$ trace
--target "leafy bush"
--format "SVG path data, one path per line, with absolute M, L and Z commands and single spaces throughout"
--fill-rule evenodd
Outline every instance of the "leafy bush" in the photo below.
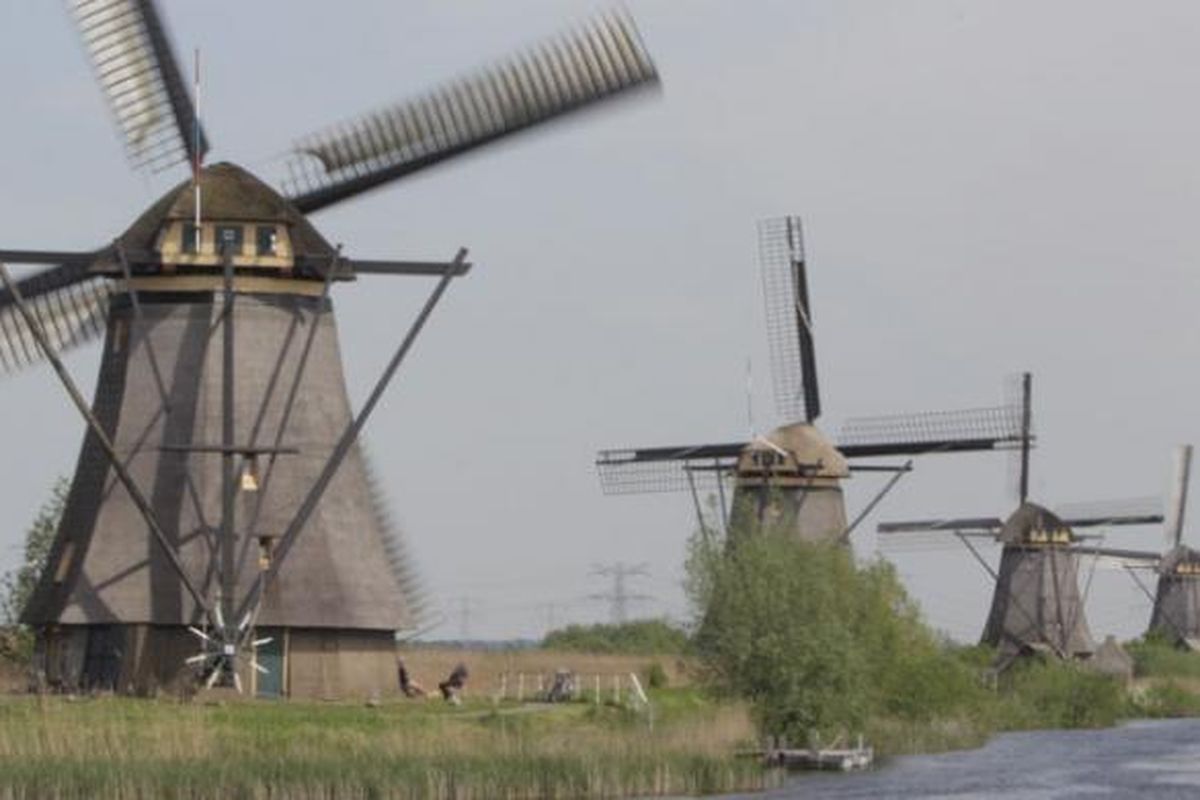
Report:
M 1200 715 L 1200 696 L 1184 687 L 1174 680 L 1153 683 L 1136 695 L 1133 702 L 1138 715 L 1153 718 L 1192 717 Z
M 582 652 L 624 654 L 649 654 L 682 653 L 687 645 L 687 633 L 663 620 L 642 620 L 619 624 L 573 625 L 547 633 L 543 641 L 543 648 Z
M 33 638 L 31 631 L 19 624 L 19 619 L 45 567 L 63 510 L 69 486 L 67 480 L 60 478 L 51 490 L 51 496 L 42 506 L 26 533 L 22 565 L 0 576 L 0 625 L 5 626 L 0 632 L 0 660 L 26 664 L 32 656 Z
M 667 687 L 669 683 L 668 675 L 660 662 L 655 661 L 648 666 L 645 675 L 646 682 L 649 688 L 656 689 L 662 689 Z
M 16 625 L 23 610 L 45 566 L 64 507 L 69 486 L 66 479 L 60 478 L 51 490 L 51 496 L 42 506 L 26 533 L 22 565 L 0 577 L 0 622 L 6 625 Z
M 1178 648 L 1166 640 L 1153 635 L 1148 635 L 1142 639 L 1128 643 L 1126 647 L 1134 660 L 1134 669 L 1136 677 L 1183 677 L 1200 678 L 1200 654 Z
M 1093 728 L 1111 726 L 1128 714 L 1130 708 L 1124 688 L 1118 680 L 1070 662 L 1027 660 L 1016 664 L 1005 673 L 1001 682 L 1002 695 L 996 705 L 994 723 L 1001 729 L 1067 728 Z
M 768 530 L 733 538 L 729 544 L 708 532 L 692 539 L 686 584 L 699 620 L 695 644 L 713 687 L 750 700 L 761 732 L 803 743 L 813 731 L 826 735 L 859 731 L 874 716 L 920 721 L 965 705 L 987 702 L 975 670 L 938 641 L 921 620 L 890 565 L 880 561 L 859 567 L 846 547 L 800 542 L 785 532 Z

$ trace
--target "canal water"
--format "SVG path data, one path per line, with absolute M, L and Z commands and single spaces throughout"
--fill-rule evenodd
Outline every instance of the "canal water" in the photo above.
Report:
M 760 798 L 1024 798 L 1059 800 L 1065 798 L 1200 798 L 1200 719 L 1160 721 L 1134 721 L 1117 728 L 1095 731 L 1044 731 L 998 735 L 981 749 L 937 755 L 900 757 L 881 762 L 872 771 L 847 774 L 798 774 L 782 788 L 756 796 Z

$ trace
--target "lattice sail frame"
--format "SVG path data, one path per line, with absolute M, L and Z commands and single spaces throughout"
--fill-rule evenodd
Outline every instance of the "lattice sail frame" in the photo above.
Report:
M 69 0 L 70 7 L 98 82 L 105 96 L 133 166 L 158 172 L 193 159 L 198 136 L 201 155 L 206 148 L 203 133 L 197 130 L 194 107 L 188 95 L 164 29 L 151 0 Z
M 285 191 L 304 212 L 321 206 L 321 195 L 379 176 L 394 177 L 634 87 L 657 82 L 657 72 L 631 19 L 621 11 L 599 15 L 572 30 L 418 97 L 332 127 L 297 141 L 286 164 Z
M 837 438 L 837 447 L 842 448 L 878 445 L 929 445 L 932 450 L 943 444 L 953 442 L 994 440 L 1001 444 L 1019 445 L 1023 437 L 1022 418 L 1024 409 L 1019 405 L 1007 404 L 1001 406 L 856 418 L 849 419 L 843 425 Z
M 661 457 L 644 458 L 646 451 L 634 449 L 613 449 L 600 451 L 595 462 L 603 494 L 612 495 L 691 491 L 693 487 L 699 494 L 708 494 L 722 490 L 721 482 L 729 483 L 732 479 L 740 450 L 745 444 L 696 447 L 661 448 Z
M 808 294 L 803 234 L 800 218 L 795 215 L 759 221 L 758 244 L 775 404 L 778 414 L 786 421 L 814 421 L 821 414 L 811 311 Z
M 27 306 L 45 333 L 49 342 L 56 352 L 64 352 L 87 343 L 102 336 L 106 328 L 109 305 L 113 292 L 112 284 L 106 278 L 94 278 L 83 282 L 64 286 L 27 298 Z M 0 376 L 14 373 L 23 368 L 42 363 L 44 357 L 34 335 L 14 304 L 0 307 Z
M 1161 497 L 1147 497 L 1115 499 L 1064 504 L 1054 508 L 1053 513 L 1069 528 L 1096 528 L 1161 524 L 1164 518 L 1164 507 Z M 1006 522 L 998 517 L 949 517 L 945 518 L 883 522 L 876 528 L 880 534 L 931 534 L 940 533 L 963 534 L 998 534 Z

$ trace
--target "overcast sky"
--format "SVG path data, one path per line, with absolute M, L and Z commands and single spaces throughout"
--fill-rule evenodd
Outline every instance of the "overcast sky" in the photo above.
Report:
M 774 424 L 755 240 L 757 219 L 791 213 L 804 217 L 826 431 L 850 416 L 996 404 L 1008 376 L 1026 369 L 1035 373 L 1034 498 L 1049 504 L 1165 493 L 1172 446 L 1197 439 L 1197 220 L 1200 216 L 1199 5 L 1192 2 L 1061 1 L 781 2 L 648 0 L 629 4 L 663 76 L 662 94 L 604 108 L 443 166 L 314 217 L 323 234 L 364 258 L 443 258 L 466 244 L 477 269 L 452 287 L 368 428 L 367 438 L 434 604 L 448 615 L 437 635 L 533 636 L 554 622 L 605 619 L 604 580 L 588 576 L 592 564 L 623 561 L 650 565 L 630 588 L 654 597 L 635 610 L 682 617 L 681 560 L 694 520 L 685 494 L 604 498 L 591 465 L 597 448 L 729 440 L 747 435 L 746 359 L 753 365 L 753 416 L 760 429 Z M 203 48 L 205 120 L 214 160 L 235 160 L 269 179 L 294 137 L 437 82 L 575 21 L 595 6 L 573 0 L 315 2 L 311 0 L 165 2 L 162 7 L 179 51 Z M 110 240 L 183 173 L 148 178 L 130 171 L 63 4 L 36 0 L 0 3 L 0 176 L 0 242 L 7 248 L 86 249 Z M 24 529 L 56 477 L 72 472 L 84 428 L 47 368 L 5 379 L 0 400 L 0 567 L 15 563 Z M 936 513 L 1005 514 L 1013 507 L 1005 455 L 927 458 L 894 492 L 853 543 L 863 559 L 876 554 L 875 521 Z M 352 398 L 359 403 L 431 285 L 420 279 L 366 278 L 335 293 Z M 966 641 L 979 636 L 992 587 L 967 552 L 947 546 L 889 554 L 933 624 Z M 1088 596 L 1093 632 L 1134 635 L 1147 623 L 1150 606 L 1126 576 L 1098 572 Z M 99 357 L 94 346 L 66 362 L 90 393 Z M 864 505 L 884 477 L 850 480 L 850 513 Z M 1160 546 L 1160 530 L 1113 533 L 1121 546 Z

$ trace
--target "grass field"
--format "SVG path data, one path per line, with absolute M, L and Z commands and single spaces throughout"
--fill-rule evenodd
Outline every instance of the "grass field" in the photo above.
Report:
M 458 709 L 434 701 L 383 703 L 377 707 L 289 702 L 237 701 L 215 704 L 128 699 L 9 696 L 0 699 L 0 797 L 235 798 L 465 798 L 590 797 L 707 793 L 760 787 L 774 778 L 752 760 L 734 758 L 735 750 L 752 742 L 754 731 L 741 707 L 711 702 L 692 690 L 652 692 L 656 715 L 652 731 L 645 714 L 610 705 L 586 702 L 556 705 L 469 701 Z

